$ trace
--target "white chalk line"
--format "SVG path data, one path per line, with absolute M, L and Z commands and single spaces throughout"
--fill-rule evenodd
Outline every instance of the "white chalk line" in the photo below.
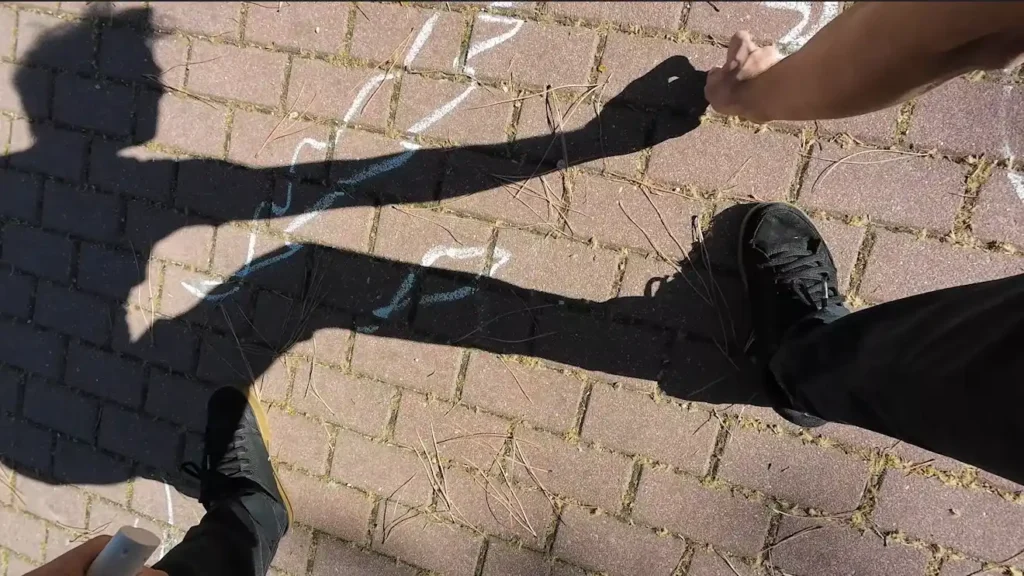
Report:
M 341 199 L 347 197 L 350 187 L 398 168 L 407 163 L 420 146 L 414 142 L 402 141 L 405 152 L 382 160 L 347 178 L 339 178 L 330 191 L 323 196 L 307 211 L 296 216 L 285 229 L 285 234 L 291 234 L 315 219 Z M 253 228 L 251 232 L 244 266 L 226 281 L 231 281 L 247 277 L 254 272 L 293 256 L 303 246 L 287 242 L 288 251 L 254 263 L 257 237 L 255 229 L 266 203 L 257 206 L 252 219 Z M 334 146 L 339 147 L 346 128 L 363 110 L 370 96 L 385 82 L 396 77 L 391 73 L 380 73 L 367 80 L 356 95 L 342 118 L 343 122 L 334 135 Z M 468 60 L 509 40 L 518 33 L 524 22 L 513 18 L 478 13 L 478 18 L 485 22 L 511 25 L 511 29 L 470 46 L 467 53 Z M 456 110 L 478 85 L 474 82 L 457 96 L 412 125 L 406 132 L 420 134 Z M 224 281 L 203 279 L 190 282 L 184 280 L 181 285 L 195 297 L 215 302 L 227 298 L 239 290 L 238 286 L 217 294 L 210 294 L 214 289 L 222 285 Z M 436 13 L 425 22 L 411 45 L 404 61 L 404 67 L 410 67 L 431 36 L 440 14 Z M 308 146 L 318 150 L 326 150 L 328 142 L 305 138 L 295 147 L 288 171 L 293 174 L 302 149 Z M 293 183 L 288 181 L 283 204 L 269 203 L 270 214 L 281 217 L 291 209 L 293 198 Z M 391 306 L 404 305 L 398 297 Z M 498 268 L 506 262 L 506 258 L 495 264 Z M 494 7 L 513 3 L 493 3 Z M 472 76 L 472 68 L 467 68 Z
M 466 260 L 486 256 L 486 247 L 471 247 L 438 245 L 427 251 L 421 259 L 420 264 L 424 267 L 430 267 L 442 258 L 451 258 L 455 260 Z M 385 320 L 389 319 L 394 313 L 403 309 L 412 302 L 408 295 L 415 286 L 419 278 L 419 271 L 410 271 L 401 284 L 388 305 L 375 309 L 372 313 L 375 317 Z M 476 286 L 464 286 L 454 290 L 424 295 L 418 300 L 418 305 L 427 306 L 439 303 L 451 303 L 469 297 L 477 291 Z M 494 262 L 488 270 L 488 276 L 492 276 L 511 259 L 511 252 L 495 246 L 494 253 Z M 375 324 L 356 328 L 361 332 L 371 334 L 377 331 L 381 326 Z M 483 274 L 476 274 L 474 281 L 480 278 Z
M 781 53 L 788 56 L 801 48 L 820 30 L 839 14 L 839 2 L 821 2 L 821 11 L 815 24 L 808 29 L 813 2 L 760 2 L 764 6 L 775 9 L 784 9 L 798 12 L 801 17 L 801 21 L 777 41 L 776 45 Z
M 410 48 L 403 63 L 404 67 L 409 68 L 423 47 L 430 36 L 441 13 L 435 13 L 425 22 Z

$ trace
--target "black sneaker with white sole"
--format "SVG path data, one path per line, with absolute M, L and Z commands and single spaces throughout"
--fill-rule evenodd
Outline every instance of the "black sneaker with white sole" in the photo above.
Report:
M 754 340 L 752 348 L 754 359 L 767 375 L 767 391 L 777 413 L 789 421 L 804 427 L 820 426 L 826 421 L 808 413 L 794 403 L 793 396 L 777 383 L 768 371 L 767 366 L 789 331 L 800 322 L 814 317 L 833 318 L 847 314 L 839 290 L 835 263 L 821 235 L 808 217 L 794 206 L 779 202 L 757 204 L 745 217 L 740 229 L 739 266 L 750 308 Z

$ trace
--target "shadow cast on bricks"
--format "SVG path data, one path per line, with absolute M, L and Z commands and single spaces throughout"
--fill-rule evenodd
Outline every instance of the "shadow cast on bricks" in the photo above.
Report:
M 542 95 L 550 134 L 485 145 L 428 148 L 413 129 L 398 140 L 376 137 L 381 151 L 347 150 L 345 123 L 334 137 L 335 160 L 256 168 L 209 159 L 173 159 L 137 151 L 156 134 L 161 98 L 205 98 L 167 89 L 152 54 L 148 11 L 93 12 L 85 19 L 45 34 L 23 53 L 14 80 L 24 117 L 12 121 L 11 150 L 4 161 L 3 254 L 10 297 L 0 338 L 0 361 L 8 366 L 0 458 L 17 472 L 53 483 L 108 484 L 140 475 L 192 490 L 176 469 L 183 460 L 194 459 L 205 414 L 205 396 L 214 384 L 259 385 L 289 353 L 348 368 L 366 349 L 388 354 L 398 384 L 456 401 L 455 374 L 400 374 L 401 350 L 380 342 L 415 342 L 431 350 L 466 349 L 535 359 L 582 376 L 702 402 L 764 404 L 759 385 L 739 353 L 747 337 L 732 254 L 739 207 L 720 213 L 702 235 L 695 219 L 671 231 L 683 259 L 650 258 L 651 265 L 666 272 L 619 297 L 585 291 L 573 298 L 543 288 L 545 281 L 517 283 L 513 269 L 530 263 L 516 261 L 503 232 L 535 248 L 557 245 L 571 255 L 545 264 L 560 274 L 587 277 L 596 257 L 590 245 L 566 238 L 573 208 L 561 181 L 565 170 L 617 161 L 698 127 L 704 109 L 702 74 L 680 55 L 660 63 L 598 109 L 578 97 Z M 445 231 L 445 241 L 399 262 L 344 245 L 362 217 L 379 208 L 380 214 L 427 222 Z M 482 206 L 522 217 L 520 223 L 487 224 L 484 237 L 449 227 L 449 216 Z M 296 241 L 308 227 L 330 225 L 339 245 Z M 365 106 L 378 81 L 371 76 L 341 118 L 347 120 Z M 114 67 L 98 74 L 86 45 L 99 27 L 100 55 Z M 212 269 L 202 249 L 219 225 Z M 654 110 L 636 103 L 654 99 L 671 104 Z M 319 149 L 327 144 L 310 139 L 295 149 Z M 301 374 L 294 385 L 311 393 Z M 67 458 L 64 449 L 85 456 Z

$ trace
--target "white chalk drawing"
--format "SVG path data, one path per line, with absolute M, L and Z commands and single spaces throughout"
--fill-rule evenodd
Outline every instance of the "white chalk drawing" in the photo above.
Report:
M 839 14 L 839 2 L 825 2 L 821 3 L 803 2 L 760 2 L 765 6 L 776 9 L 784 9 L 798 12 L 801 17 L 801 21 L 776 42 L 776 45 L 782 55 L 787 56 L 798 50 L 827 24 Z M 814 25 L 808 27 L 811 17 L 812 7 L 815 3 L 821 6 L 821 11 Z
M 421 258 L 420 265 L 429 268 L 442 258 L 450 258 L 456 260 L 466 260 L 486 257 L 486 248 L 482 247 L 448 246 L 440 245 L 432 248 Z M 420 278 L 418 271 L 410 271 L 388 304 L 372 311 L 373 316 L 382 320 L 387 320 L 395 313 L 407 307 L 411 301 L 409 295 Z M 453 290 L 422 295 L 417 304 L 421 307 L 442 303 L 451 303 L 465 298 L 477 292 L 476 286 L 468 285 Z M 511 260 L 511 253 L 501 247 L 495 247 L 492 264 L 485 274 L 490 277 Z M 380 329 L 378 324 L 357 327 L 358 332 L 373 333 Z M 479 278 L 484 274 L 477 274 L 474 280 Z
M 286 250 L 269 258 L 256 259 L 257 228 L 266 211 L 277 217 L 285 216 L 292 209 L 293 185 L 289 180 L 283 203 L 264 202 L 255 207 L 246 258 L 240 269 L 226 281 L 203 279 L 182 282 L 182 286 L 196 298 L 216 302 L 229 297 L 241 288 L 236 284 L 224 290 L 216 290 L 221 286 L 292 257 L 302 248 L 301 244 L 286 242 Z M 475 70 L 469 64 L 474 58 L 506 42 L 518 34 L 525 21 L 509 17 L 480 13 L 476 17 L 479 21 L 508 26 L 496 35 L 480 39 L 469 46 L 465 63 L 461 65 L 457 57 L 452 66 L 470 77 L 471 81 L 464 91 L 426 115 L 403 131 L 408 134 L 418 135 L 454 112 L 479 85 L 475 79 Z M 384 158 L 353 175 L 337 179 L 329 192 L 317 200 L 311 208 L 294 216 L 285 228 L 285 235 L 293 234 L 327 210 L 344 203 L 344 199 L 351 199 L 353 187 L 367 180 L 385 174 L 405 165 L 421 147 L 414 142 L 405 139 L 399 143 L 405 152 Z M 348 126 L 360 116 L 371 97 L 382 84 L 395 78 L 397 73 L 380 73 L 368 79 L 360 88 L 342 117 L 342 124 L 332 137 L 335 149 L 342 145 Z M 485 257 L 485 249 L 481 247 L 451 247 L 439 246 L 425 254 L 420 264 L 430 266 L 442 257 L 460 260 Z M 411 271 L 388 305 L 374 311 L 375 318 L 386 319 L 409 304 L 408 296 L 418 280 L 417 274 Z M 414 39 L 403 61 L 404 68 L 410 67 L 429 40 L 440 15 L 436 12 L 423 25 Z M 462 299 L 472 294 L 476 288 L 467 286 L 452 291 L 422 296 L 417 305 L 429 305 Z M 302 150 L 308 147 L 320 152 L 326 150 L 330 143 L 305 137 L 294 149 L 288 173 L 294 174 Z M 492 275 L 509 261 L 511 255 L 503 249 L 495 248 L 492 265 L 487 274 Z M 503 8 L 514 6 L 514 2 L 494 2 L 489 6 Z M 369 325 L 358 329 L 365 332 L 375 332 L 380 326 Z

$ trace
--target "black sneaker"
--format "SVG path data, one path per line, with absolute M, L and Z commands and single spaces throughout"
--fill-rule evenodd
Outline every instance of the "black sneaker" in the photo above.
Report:
M 794 206 L 779 202 L 757 204 L 745 217 L 740 229 L 739 267 L 750 305 L 753 334 L 753 354 L 757 363 L 765 368 L 780 346 L 785 335 L 798 322 L 816 314 L 846 314 L 838 287 L 835 263 L 823 239 L 809 218 Z M 768 374 L 767 391 L 777 413 L 789 421 L 803 427 L 821 426 L 825 421 L 804 411 L 794 403 L 793 397 Z
M 251 387 L 247 393 L 230 386 L 217 389 L 209 399 L 202 464 L 188 463 L 182 466 L 182 470 L 200 481 L 200 501 L 208 511 L 224 504 L 246 510 L 266 537 L 272 539 L 275 545 L 285 533 L 292 520 L 291 505 L 271 463 L 267 444 L 269 437 L 266 415 Z

